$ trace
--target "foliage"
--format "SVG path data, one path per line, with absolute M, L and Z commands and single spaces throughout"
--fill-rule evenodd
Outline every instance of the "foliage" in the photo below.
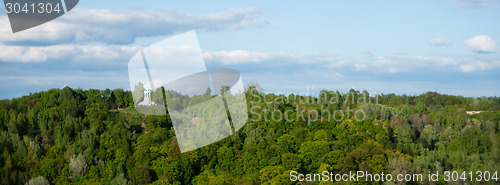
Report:
M 447 95 L 431 92 L 416 96 L 386 94 L 369 96 L 366 91 L 351 90 L 344 94 L 337 91 L 321 91 L 318 97 L 309 96 L 264 94 L 257 88 L 249 87 L 246 95 L 249 108 L 249 121 L 232 136 L 210 145 L 188 153 L 180 153 L 174 130 L 169 116 L 143 116 L 133 108 L 134 102 L 141 102 L 143 97 L 133 100 L 132 93 L 143 94 L 140 84 L 136 92 L 121 90 L 73 89 L 66 87 L 32 94 L 10 100 L 0 100 L 0 184 L 222 184 L 289 184 L 289 174 L 292 170 L 303 174 L 320 172 L 326 170 L 336 173 L 343 173 L 355 170 L 389 174 L 404 173 L 423 173 L 448 170 L 489 171 L 500 171 L 500 97 L 471 98 Z M 212 97 L 211 90 L 207 89 L 205 95 L 190 99 L 168 91 L 166 96 L 176 100 L 176 106 L 195 104 Z M 153 93 L 153 100 L 162 107 L 163 89 L 156 89 Z M 278 119 L 276 112 L 287 112 L 286 119 Z M 465 114 L 471 110 L 484 112 L 472 115 Z M 355 117 L 355 111 L 365 111 L 361 117 Z

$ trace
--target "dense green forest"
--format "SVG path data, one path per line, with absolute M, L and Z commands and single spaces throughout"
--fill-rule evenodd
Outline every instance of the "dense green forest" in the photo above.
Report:
M 430 92 L 417 96 L 388 94 L 374 95 L 354 90 L 343 93 L 336 91 L 322 91 L 316 96 L 264 94 L 251 87 L 246 92 L 249 115 L 247 124 L 235 134 L 216 143 L 185 153 L 180 152 L 169 116 L 146 116 L 135 112 L 132 92 L 121 90 L 73 89 L 67 87 L 32 94 L 18 98 L 0 101 L 0 184 L 225 184 L 296 184 L 290 181 L 290 171 L 296 171 L 303 174 L 320 173 L 326 170 L 336 173 L 346 173 L 360 170 L 372 173 L 401 174 L 454 171 L 500 171 L 500 97 L 467 98 Z M 321 182 L 321 184 L 383 184 L 405 184 L 401 182 Z M 495 184 L 500 181 L 472 182 L 482 184 L 488 183 Z M 404 182 L 408 184 L 429 184 L 429 182 Z M 320 182 L 300 182 L 304 184 L 320 184 Z M 465 111 L 481 111 L 470 115 Z M 442 178 L 437 184 L 446 183 Z

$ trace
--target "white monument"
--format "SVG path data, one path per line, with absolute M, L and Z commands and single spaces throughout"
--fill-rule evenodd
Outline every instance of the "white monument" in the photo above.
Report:
M 156 103 L 152 101 L 151 94 L 152 91 L 150 89 L 146 89 L 144 92 L 144 100 L 137 105 L 139 106 L 141 106 L 145 107 L 150 106 L 157 105 Z

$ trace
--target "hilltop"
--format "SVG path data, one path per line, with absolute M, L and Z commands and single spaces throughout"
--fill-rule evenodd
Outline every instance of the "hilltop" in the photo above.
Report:
M 352 90 L 346 93 L 324 90 L 316 97 L 309 96 L 264 94 L 251 87 L 246 93 L 250 121 L 234 135 L 211 145 L 186 153 L 180 153 L 169 116 L 145 116 L 134 111 L 132 92 L 122 90 L 72 89 L 67 87 L 32 94 L 18 98 L 0 101 L 0 146 L 2 153 L 0 157 L 0 184 L 23 184 L 28 181 L 47 182 L 55 184 L 122 184 L 126 183 L 181 184 L 252 184 L 267 183 L 290 184 L 290 172 L 307 173 L 316 173 L 327 170 L 338 173 L 360 170 L 375 173 L 395 174 L 400 173 L 423 173 L 447 170 L 479 170 L 500 171 L 500 97 L 469 98 L 430 92 L 416 96 L 388 94 L 384 95 L 370 95 L 365 91 Z M 465 111 L 482 111 L 470 115 Z

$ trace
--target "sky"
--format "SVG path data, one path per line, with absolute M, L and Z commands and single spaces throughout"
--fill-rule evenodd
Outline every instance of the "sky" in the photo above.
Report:
M 179 1 L 135 1 L 113 0 L 104 1 L 85 0 L 61 17 L 40 26 L 12 34 L 5 8 L 0 9 L 0 99 L 9 99 L 45 90 L 67 86 L 74 88 L 130 89 L 127 65 L 140 46 L 146 46 L 156 41 L 192 30 L 196 30 L 205 61 L 208 67 L 224 67 L 239 70 L 244 83 L 257 82 L 262 86 L 264 92 L 281 93 L 315 94 L 323 89 L 347 91 L 352 88 L 367 91 L 373 94 L 390 93 L 416 95 L 430 91 L 446 94 L 474 97 L 500 95 L 500 9 L 500 0 L 461 0 L 379 1 L 330 1 L 326 2 L 292 1 L 283 2 L 269 1 L 191 1 L 187 3 Z

